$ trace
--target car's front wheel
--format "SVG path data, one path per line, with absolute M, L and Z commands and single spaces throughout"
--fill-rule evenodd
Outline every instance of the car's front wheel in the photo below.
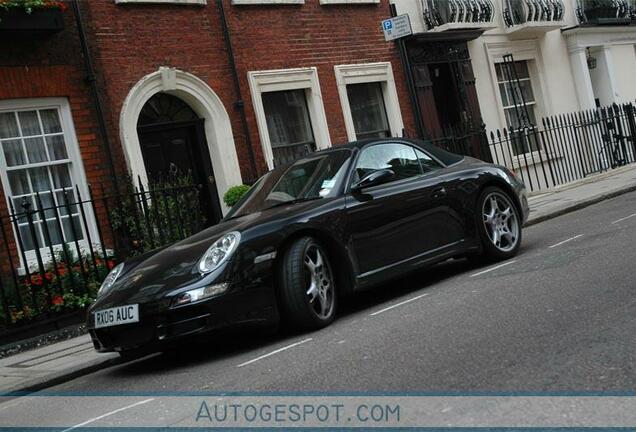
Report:
M 478 227 L 485 255 L 490 258 L 495 259 L 507 259 L 513 256 L 517 253 L 521 243 L 522 233 L 522 224 L 518 209 L 514 204 L 510 197 L 501 189 L 494 187 L 488 187 L 481 193 L 479 201 L 479 213 Z
M 335 318 L 337 300 L 335 283 L 332 270 L 327 253 L 323 246 L 311 237 L 303 237 L 294 241 L 287 250 L 281 264 L 280 274 L 281 284 L 280 294 L 282 306 L 287 318 L 293 325 L 308 329 L 318 329 L 330 324 Z

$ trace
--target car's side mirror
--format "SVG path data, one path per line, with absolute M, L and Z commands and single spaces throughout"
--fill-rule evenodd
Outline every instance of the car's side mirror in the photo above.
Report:
M 352 185 L 351 190 L 354 191 L 359 191 L 365 188 L 381 184 L 391 180 L 395 175 L 394 171 L 387 169 L 381 169 L 372 172 L 368 174 L 359 181 Z

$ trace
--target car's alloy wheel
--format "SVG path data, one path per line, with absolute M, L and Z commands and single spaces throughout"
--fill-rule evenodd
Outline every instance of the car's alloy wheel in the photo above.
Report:
M 304 237 L 296 240 L 292 243 L 286 252 L 280 268 L 281 281 L 280 294 L 283 311 L 287 319 L 296 326 L 309 329 L 321 328 L 332 322 L 335 316 L 337 299 L 335 281 L 326 250 L 314 239 L 310 237 Z
M 483 247 L 486 256 L 498 259 L 505 259 L 514 256 L 518 251 L 522 237 L 521 224 L 519 213 L 512 200 L 503 190 L 495 187 L 489 187 L 482 192 L 479 202 L 479 217 L 478 224 Z
M 309 286 L 306 292 L 309 302 L 318 318 L 323 319 L 327 319 L 332 315 L 334 306 L 334 287 L 332 274 L 328 263 L 323 256 L 323 253 L 318 245 L 314 243 L 309 246 L 305 252 L 304 262 L 307 273 Z

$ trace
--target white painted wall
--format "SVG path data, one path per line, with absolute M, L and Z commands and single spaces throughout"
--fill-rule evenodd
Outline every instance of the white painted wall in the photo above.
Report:
M 501 0 L 495 0 L 497 28 L 486 32 L 479 38 L 469 43 L 469 50 L 476 79 L 476 86 L 483 118 L 489 129 L 505 127 L 505 122 L 493 64 L 504 54 L 510 51 L 517 60 L 530 60 L 534 66 L 533 89 L 540 104 L 540 114 L 545 116 L 570 112 L 593 107 L 594 97 L 593 88 L 603 93 L 602 103 L 636 101 L 636 81 L 633 75 L 636 70 L 636 30 L 631 27 L 603 27 L 576 29 L 575 0 L 564 0 L 566 8 L 563 29 L 571 28 L 563 33 L 560 29 L 528 35 L 506 34 L 501 13 Z M 399 14 L 409 13 L 414 33 L 425 32 L 421 0 L 392 0 Z M 589 73 L 584 50 L 587 46 L 598 47 L 608 46 L 600 52 L 607 53 L 602 62 L 598 55 L 599 71 Z M 608 66 L 606 59 L 612 60 Z

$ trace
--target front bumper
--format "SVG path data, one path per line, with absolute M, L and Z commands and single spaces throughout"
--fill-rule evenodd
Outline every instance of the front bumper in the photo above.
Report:
M 278 313 L 274 294 L 271 288 L 264 287 L 246 292 L 229 293 L 196 303 L 173 308 L 166 301 L 148 302 L 139 305 L 139 322 L 135 323 L 96 329 L 94 323 L 94 315 L 91 310 L 88 317 L 88 327 L 95 349 L 99 352 L 121 352 L 135 350 L 155 351 L 178 342 L 185 338 L 194 337 L 221 329 L 245 324 L 268 325 L 278 322 Z

